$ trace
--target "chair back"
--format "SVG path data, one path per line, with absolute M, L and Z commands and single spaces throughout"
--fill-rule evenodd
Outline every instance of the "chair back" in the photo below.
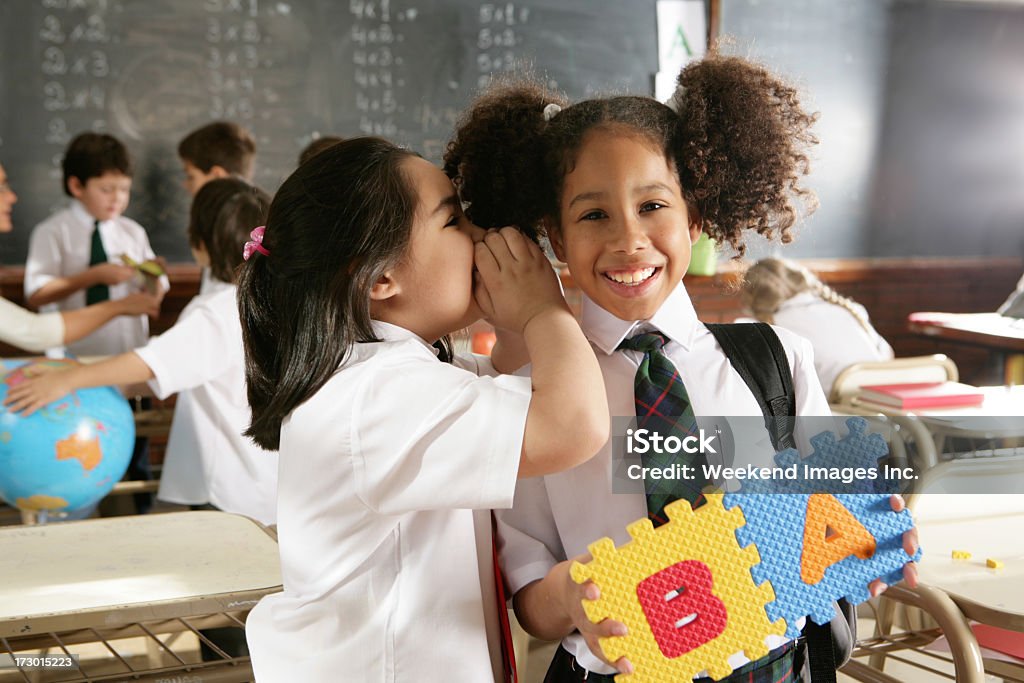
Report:
M 868 385 L 931 382 L 958 381 L 959 373 L 953 360 L 943 354 L 900 358 L 884 361 L 855 363 L 844 369 L 837 377 L 830 391 L 829 400 L 831 404 L 847 403 L 862 386 Z

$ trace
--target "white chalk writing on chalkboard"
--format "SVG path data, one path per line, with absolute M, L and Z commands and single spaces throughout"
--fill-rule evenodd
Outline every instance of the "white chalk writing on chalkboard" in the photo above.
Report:
M 294 167 L 298 151 L 315 136 L 372 134 L 390 137 L 438 162 L 458 115 L 478 86 L 533 59 L 547 82 L 578 97 L 597 90 L 647 91 L 657 61 L 652 32 L 655 0 L 635 0 L 627 10 L 619 0 L 278 0 L 0 0 L 0 19 L 23 28 L 0 70 L 3 82 L 20 84 L 23 94 L 14 105 L 17 116 L 0 117 L 4 164 L 24 189 L 15 211 L 19 229 L 2 241 L 0 259 L 15 263 L 22 257 L 31 227 L 62 201 L 60 158 L 71 137 L 87 130 L 108 130 L 127 144 L 135 165 L 132 199 L 127 214 L 148 229 L 155 249 L 176 261 L 189 259 L 182 232 L 187 220 L 188 197 L 180 185 L 181 167 L 175 148 L 184 134 L 216 118 L 234 119 L 251 130 L 258 145 L 255 180 L 272 192 Z

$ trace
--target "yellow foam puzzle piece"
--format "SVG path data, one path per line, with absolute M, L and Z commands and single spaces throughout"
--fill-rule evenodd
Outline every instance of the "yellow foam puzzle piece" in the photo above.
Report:
M 715 680 L 726 677 L 732 670 L 727 658 L 740 651 L 753 661 L 769 653 L 764 639 L 768 634 L 781 635 L 787 630 L 785 620 L 769 621 L 763 606 L 776 598 L 770 584 L 754 585 L 749 568 L 761 561 L 755 545 L 740 549 L 734 531 L 746 522 L 739 506 L 727 511 L 722 505 L 722 494 L 706 494 L 706 504 L 694 511 L 684 499 L 665 507 L 670 521 L 655 530 L 649 519 L 638 520 L 627 527 L 632 540 L 617 549 L 610 538 L 600 539 L 588 547 L 594 559 L 586 564 L 574 563 L 570 574 L 578 584 L 592 579 L 600 589 L 601 597 L 594 601 L 584 601 L 583 607 L 589 619 L 596 623 L 608 617 L 622 622 L 628 627 L 628 636 L 601 638 L 600 645 L 610 661 L 627 656 L 636 669 L 632 675 L 620 674 L 615 679 L 620 683 L 664 683 L 690 679 L 705 670 Z M 711 570 L 711 593 L 725 609 L 725 627 L 718 636 L 686 652 L 668 658 L 661 648 L 638 596 L 638 585 L 659 572 L 688 561 L 697 561 Z

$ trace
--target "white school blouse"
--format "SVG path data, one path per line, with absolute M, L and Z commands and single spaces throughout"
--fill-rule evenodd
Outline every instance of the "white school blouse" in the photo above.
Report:
M 173 327 L 134 352 L 150 367 L 156 377 L 148 383 L 160 399 L 178 393 L 158 495 L 161 499 L 180 504 L 210 503 L 225 511 L 246 515 L 266 524 L 275 523 L 278 453 L 263 450 L 241 433 L 249 426 L 251 415 L 245 388 L 243 343 L 234 285 L 212 280 L 206 294 L 199 294 L 190 301 Z
M 94 220 L 79 201 L 73 199 L 70 206 L 52 215 L 34 228 L 30 239 L 24 277 L 24 291 L 27 298 L 53 279 L 75 275 L 89 268 Z M 67 350 L 78 356 L 110 355 L 130 351 L 146 343 L 149 333 L 147 316 L 119 316 L 83 339 L 67 345 Z M 110 262 L 121 263 L 120 257 L 123 253 L 140 262 L 155 258 L 146 233 L 138 223 L 123 215 L 101 223 L 99 227 L 102 241 Z M 86 290 L 79 290 L 61 301 L 41 307 L 41 311 L 68 311 L 83 308 L 86 304 Z M 110 299 L 116 300 L 141 290 L 141 285 L 133 279 L 110 287 Z M 160 281 L 164 288 L 170 288 L 165 275 Z
M 438 361 L 432 348 L 410 331 L 375 321 L 372 328 L 380 342 L 355 344 L 336 374 L 314 396 L 287 416 L 281 429 L 278 526 L 284 592 L 263 598 L 248 617 L 246 631 L 256 679 L 261 683 L 358 681 L 362 683 L 494 680 L 484 611 L 496 600 L 483 567 L 490 567 L 491 544 L 475 540 L 474 511 L 511 506 L 532 386 L 528 377 L 483 377 Z
M 0 341 L 33 352 L 41 352 L 48 348 L 62 344 L 65 330 L 63 320 L 59 313 L 54 312 L 41 314 L 32 313 L 1 297 L 0 298 Z
M 814 366 L 823 389 L 829 393 L 838 374 L 849 365 L 856 363 L 889 360 L 894 357 L 894 351 L 885 339 L 873 329 L 867 331 L 850 312 L 841 306 L 828 302 L 809 292 L 801 292 L 783 303 L 774 315 L 774 324 L 793 332 L 809 341 L 814 352 Z M 866 310 L 859 304 L 855 305 L 867 317 Z
M 544 577 L 555 564 L 586 552 L 589 544 L 607 535 L 619 546 L 630 540 L 625 526 L 647 516 L 645 497 L 639 494 L 612 494 L 611 440 L 592 459 L 574 469 L 543 477 L 520 480 L 512 509 L 498 511 L 499 552 L 504 574 L 513 594 L 530 583 Z M 753 395 L 704 325 L 699 322 L 683 284 L 679 285 L 648 323 L 622 321 L 582 296 L 581 325 L 599 359 L 612 416 L 635 416 L 633 382 L 642 354 L 634 351 L 614 352 L 621 341 L 646 328 L 659 330 L 669 338 L 664 350 L 677 368 L 697 416 L 758 416 L 763 415 Z M 813 367 L 812 352 L 808 343 L 785 330 L 775 329 L 786 351 L 792 371 L 797 416 L 830 416 L 830 412 Z M 615 671 L 595 657 L 577 632 L 562 639 L 562 645 L 589 671 L 611 674 Z M 735 669 L 748 661 L 740 652 L 729 659 Z M 772 648 L 782 645 L 787 639 L 771 635 L 766 642 Z

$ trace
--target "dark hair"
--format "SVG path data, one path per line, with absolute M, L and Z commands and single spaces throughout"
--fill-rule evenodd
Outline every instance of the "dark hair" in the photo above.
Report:
M 305 163 L 310 159 L 322 151 L 344 140 L 344 138 L 337 136 L 329 135 L 319 137 L 311 141 L 301 152 L 298 160 L 299 166 Z
M 564 97 L 531 80 L 499 84 L 481 96 L 462 117 L 444 156 L 444 170 L 456 183 L 470 219 L 484 228 L 512 224 L 534 239 L 543 231 L 543 221 L 557 228 L 561 193 L 566 173 L 571 171 L 586 133 L 601 127 L 645 136 L 674 163 L 685 200 L 702 221 L 705 231 L 720 241 L 727 241 L 743 254 L 742 233 L 750 228 L 770 239 L 777 228 L 784 243 L 792 240 L 789 232 L 798 215 L 791 199 L 800 196 L 809 211 L 814 209 L 814 194 L 798 185 L 809 169 L 804 147 L 817 142 L 808 129 L 818 116 L 803 112 L 795 90 L 759 66 L 740 58 L 711 55 L 682 69 L 676 99 L 679 112 L 648 97 L 620 96 L 588 100 L 569 106 Z M 557 104 L 564 109 L 545 120 L 544 111 L 548 104 Z
M 69 144 L 62 161 L 64 193 L 72 197 L 68 183 L 73 176 L 84 186 L 90 178 L 99 177 L 108 172 L 117 172 L 129 177 L 132 177 L 133 169 L 130 157 L 126 148 L 119 140 L 108 134 L 87 132 L 77 135 Z
M 251 231 L 265 222 L 271 196 L 262 190 L 238 178 L 222 178 L 205 183 L 194 198 L 191 206 L 188 233 L 189 244 L 194 248 L 204 247 L 209 255 L 211 275 L 222 282 L 234 282 L 237 268 L 242 262 L 242 251 Z
M 181 140 L 178 147 L 178 157 L 190 163 L 204 173 L 209 173 L 213 166 L 219 166 L 228 172 L 249 179 L 251 175 L 256 146 L 251 134 L 244 128 L 235 123 L 226 121 L 217 121 L 198 128 Z
M 370 319 L 370 289 L 382 274 L 400 262 L 407 250 L 418 199 L 400 166 L 415 154 L 378 137 L 348 139 L 316 155 L 285 180 L 271 203 L 263 245 L 271 255 L 255 254 L 240 270 L 238 294 L 245 349 L 247 390 L 253 420 L 246 432 L 263 449 L 278 449 L 281 422 L 292 410 L 315 394 L 332 376 L 354 343 L 376 341 Z

